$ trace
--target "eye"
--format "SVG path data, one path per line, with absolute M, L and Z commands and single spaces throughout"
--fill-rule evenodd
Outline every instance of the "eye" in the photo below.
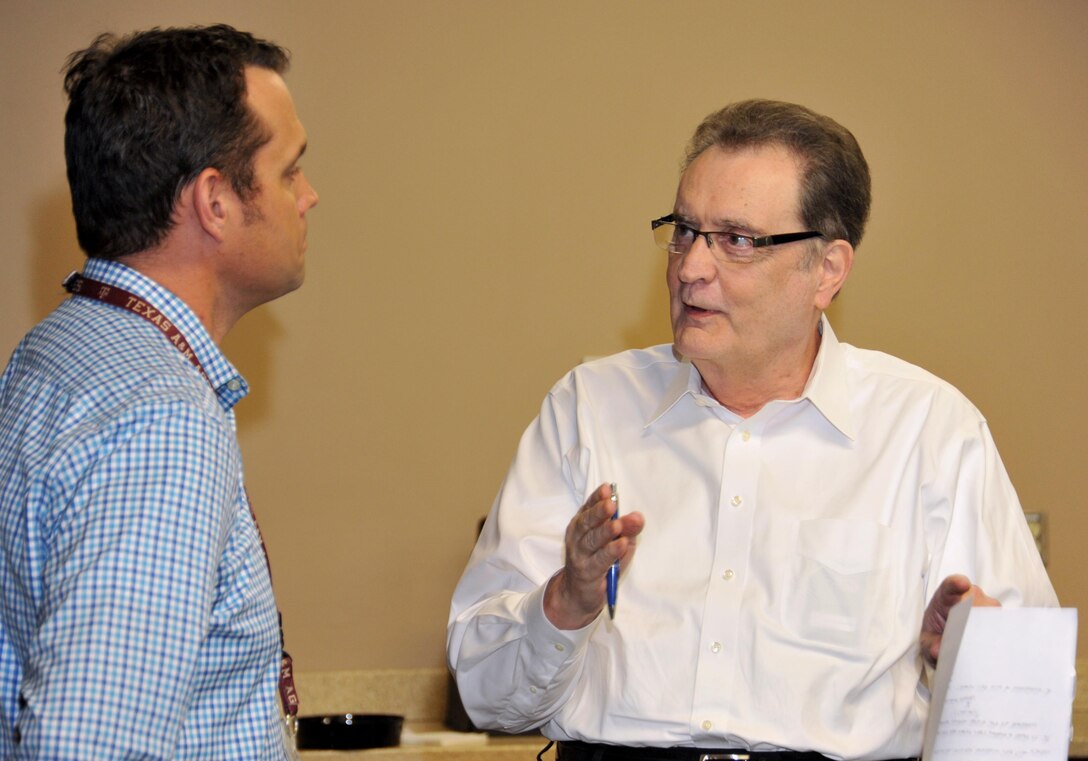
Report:
M 678 222 L 673 224 L 675 227 L 674 240 L 685 242 L 693 241 L 696 233 L 695 229 L 684 224 Z
M 719 233 L 719 242 L 726 248 L 736 251 L 748 251 L 752 249 L 754 241 L 751 237 L 739 234 L 728 232 Z

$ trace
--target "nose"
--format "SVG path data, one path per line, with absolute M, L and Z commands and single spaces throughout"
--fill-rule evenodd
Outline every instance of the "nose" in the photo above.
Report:
M 299 210 L 301 214 L 305 214 L 310 209 L 317 205 L 319 201 L 319 197 L 315 189 L 303 173 L 301 177 L 304 184 L 303 191 L 299 197 Z
M 682 282 L 691 283 L 701 280 L 712 280 L 717 272 L 717 263 L 716 258 L 710 247 L 710 240 L 707 234 L 697 235 L 690 248 L 684 253 L 679 255 L 679 261 L 677 265 L 677 275 Z

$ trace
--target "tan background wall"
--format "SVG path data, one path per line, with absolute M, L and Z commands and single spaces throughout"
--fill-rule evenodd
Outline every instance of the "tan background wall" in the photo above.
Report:
M 440 666 L 449 596 L 521 434 L 551 384 L 582 357 L 669 340 L 662 258 L 650 241 L 648 220 L 670 210 L 682 145 L 703 115 L 733 99 L 756 96 L 795 100 L 832 115 L 855 131 L 872 165 L 875 195 L 872 221 L 852 278 L 831 316 L 843 340 L 899 354 L 956 383 L 987 415 L 1026 508 L 1049 516 L 1051 574 L 1064 604 L 1088 609 L 1088 470 L 1084 465 L 1086 320 L 1082 294 L 1088 278 L 1088 4 L 1081 0 L 920 2 L 331 2 L 1 0 L 0 5 L 0 226 L 5 236 L 0 298 L 0 352 L 5 358 L 23 333 L 59 300 L 61 277 L 81 263 L 69 211 L 62 155 L 61 62 L 100 31 L 224 21 L 280 41 L 295 52 L 289 81 L 311 140 L 304 167 L 323 198 L 312 214 L 307 285 L 302 290 L 248 316 L 227 339 L 226 348 L 255 389 L 238 410 L 248 481 L 271 553 L 290 646 L 301 669 Z

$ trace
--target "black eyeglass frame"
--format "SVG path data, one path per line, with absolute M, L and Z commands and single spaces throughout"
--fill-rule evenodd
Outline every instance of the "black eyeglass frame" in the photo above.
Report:
M 697 230 L 676 219 L 675 215 L 670 214 L 650 222 L 652 231 L 666 224 L 671 224 L 692 231 L 694 235 L 691 245 L 694 245 L 695 238 L 704 237 L 709 248 L 713 249 L 711 235 L 726 234 L 751 241 L 753 249 L 763 248 L 771 246 L 819 237 L 824 237 L 823 233 L 816 231 L 811 231 L 759 236 L 753 236 L 725 231 L 705 231 Z M 665 250 L 670 250 L 666 245 Z

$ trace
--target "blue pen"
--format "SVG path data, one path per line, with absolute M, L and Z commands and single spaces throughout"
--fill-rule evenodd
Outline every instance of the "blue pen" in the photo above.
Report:
M 607 601 L 610 620 L 614 619 L 614 615 L 616 603 L 619 572 L 619 561 L 617 560 L 610 567 L 607 574 Z M 619 520 L 619 511 L 617 485 L 614 483 L 610 483 L 611 495 L 610 499 L 616 506 L 611 520 Z

